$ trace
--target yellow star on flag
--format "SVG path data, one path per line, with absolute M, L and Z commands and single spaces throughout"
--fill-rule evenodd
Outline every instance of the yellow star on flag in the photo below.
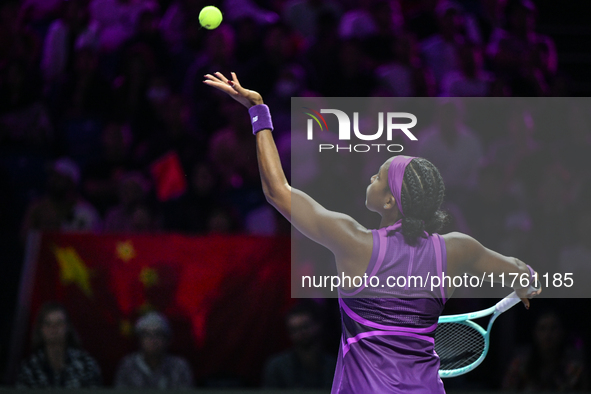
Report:
M 136 253 L 132 243 L 129 239 L 128 241 L 122 242 L 118 242 L 116 246 L 116 252 L 118 257 L 122 260 L 127 263 L 127 262 L 135 257 L 136 257 Z
M 82 259 L 73 247 L 59 247 L 55 246 L 53 251 L 60 268 L 60 278 L 62 283 L 67 285 L 71 283 L 75 284 L 83 291 L 86 296 L 91 297 L 92 295 L 92 291 L 90 281 L 90 271 Z
M 157 271 L 155 269 L 148 267 L 143 267 L 139 275 L 139 280 L 144 284 L 145 288 L 149 288 L 158 283 L 158 279 L 159 279 Z

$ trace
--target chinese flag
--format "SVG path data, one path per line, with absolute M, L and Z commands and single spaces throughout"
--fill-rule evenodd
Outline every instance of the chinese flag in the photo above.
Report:
M 284 349 L 287 341 L 283 316 L 292 303 L 290 291 L 290 239 L 285 237 L 223 236 L 187 236 L 175 234 L 128 234 L 44 233 L 35 247 L 36 253 L 29 273 L 31 291 L 22 305 L 30 304 L 28 327 L 21 327 L 22 332 L 30 331 L 34 316 L 44 301 L 57 300 L 66 306 L 85 349 L 97 359 L 102 369 L 106 384 L 111 384 L 118 362 L 126 355 L 137 350 L 137 339 L 134 335 L 134 326 L 139 316 L 151 309 L 165 314 L 170 321 L 173 332 L 170 352 L 188 359 L 198 382 L 221 373 L 239 378 L 249 385 L 257 385 L 265 360 L 271 355 Z

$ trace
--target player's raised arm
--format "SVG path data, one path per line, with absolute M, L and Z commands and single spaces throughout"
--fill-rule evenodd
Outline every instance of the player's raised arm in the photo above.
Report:
M 455 232 L 444 235 L 448 256 L 448 268 L 450 276 L 460 275 L 465 273 L 480 277 L 484 275 L 486 281 L 492 279 L 492 281 L 497 283 L 501 282 L 501 276 L 505 274 L 505 283 L 510 285 L 512 281 L 510 274 L 518 274 L 517 278 L 514 282 L 514 289 L 524 303 L 529 309 L 529 298 L 537 295 L 541 292 L 541 288 L 536 292 L 529 294 L 528 292 L 529 286 L 523 286 L 521 281 L 522 275 L 528 278 L 533 274 L 525 263 L 518 259 L 513 257 L 508 257 L 485 247 L 479 242 L 470 236 L 458 232 Z
M 330 249 L 337 257 L 345 255 L 353 257 L 360 253 L 360 244 L 372 237 L 371 232 L 347 215 L 327 210 L 308 195 L 290 186 L 285 176 L 273 137 L 268 109 L 263 106 L 263 100 L 260 94 L 254 91 L 243 88 L 233 72 L 231 81 L 218 72 L 213 75 L 209 74 L 205 76 L 205 83 L 226 93 L 249 109 L 253 126 L 253 131 L 256 135 L 258 164 L 264 193 L 267 200 L 301 232 L 306 236 Z

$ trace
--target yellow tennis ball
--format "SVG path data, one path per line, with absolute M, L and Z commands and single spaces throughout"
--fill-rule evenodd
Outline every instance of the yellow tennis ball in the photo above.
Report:
M 221 11 L 215 6 L 205 6 L 200 12 L 199 17 L 199 21 L 202 26 L 207 29 L 211 30 L 216 28 L 219 26 L 223 19 Z

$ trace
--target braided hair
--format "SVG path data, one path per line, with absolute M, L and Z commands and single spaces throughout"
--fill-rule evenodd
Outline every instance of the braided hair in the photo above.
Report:
M 404 174 L 401 195 L 401 205 L 405 215 L 402 219 L 401 226 L 401 230 L 407 243 L 414 244 L 418 238 L 426 232 L 432 234 L 442 229 L 447 222 L 449 215 L 440 209 L 442 203 L 444 198 L 445 188 L 443 180 L 437 168 L 430 162 L 423 158 L 414 158 L 407 166 Z

